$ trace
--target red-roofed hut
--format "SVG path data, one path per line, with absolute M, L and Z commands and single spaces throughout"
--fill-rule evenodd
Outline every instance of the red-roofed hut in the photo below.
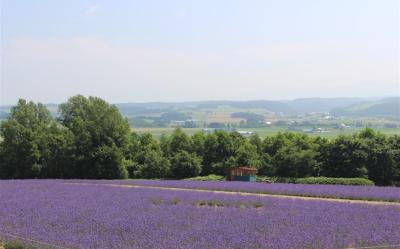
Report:
M 256 177 L 257 169 L 252 167 L 240 166 L 242 167 L 236 167 L 228 168 L 225 170 L 227 177 L 225 178 L 229 181 L 247 181 L 254 182 L 256 181 Z

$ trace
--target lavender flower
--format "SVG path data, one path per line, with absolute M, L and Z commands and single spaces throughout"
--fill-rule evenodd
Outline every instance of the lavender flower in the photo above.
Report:
M 367 246 L 379 246 L 400 244 L 400 207 L 396 205 L 376 205 L 332 202 L 311 200 L 287 199 L 200 192 L 118 187 L 101 184 L 65 184 L 69 181 L 47 180 L 0 181 L 0 238 L 9 234 L 61 247 L 72 248 L 191 248 L 328 248 L 326 249 Z

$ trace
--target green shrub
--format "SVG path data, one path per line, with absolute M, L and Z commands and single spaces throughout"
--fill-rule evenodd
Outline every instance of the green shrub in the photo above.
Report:
M 309 177 L 307 178 L 299 178 L 295 180 L 295 183 L 300 184 L 321 184 L 342 185 L 356 185 L 369 186 L 373 186 L 374 182 L 370 180 L 363 178 L 338 178 L 318 177 Z
M 291 177 L 287 177 L 269 176 L 260 176 L 258 175 L 256 179 L 257 179 L 257 182 L 274 183 L 296 183 L 296 178 Z
M 189 178 L 184 179 L 184 180 L 201 181 L 220 181 L 225 180 L 225 177 L 220 175 L 211 174 L 207 176 L 200 176 Z
M 256 179 L 257 182 L 269 183 L 273 183 L 276 182 L 276 177 L 261 176 L 257 176 Z
M 297 178 L 291 177 L 276 177 L 274 182 L 277 183 L 296 183 Z
M 21 244 L 23 243 L 15 242 L 8 242 L 4 245 L 4 249 L 34 249 L 34 247 L 25 245 Z M 0 245 L 1 247 L 1 242 Z

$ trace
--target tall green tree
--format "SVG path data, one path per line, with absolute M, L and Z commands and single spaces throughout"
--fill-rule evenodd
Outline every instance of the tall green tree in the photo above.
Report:
M 69 178 L 74 176 L 69 175 L 71 164 L 74 158 L 74 153 L 75 149 L 74 144 L 74 138 L 72 132 L 56 123 L 52 123 L 45 134 L 41 137 L 39 142 L 39 146 L 41 153 L 41 177 L 48 178 Z
M 364 149 L 367 154 L 366 162 L 366 166 L 368 170 L 368 178 L 375 182 L 375 184 L 380 185 L 395 185 L 399 178 L 398 160 L 397 162 L 398 157 L 399 149 L 397 149 L 393 139 L 389 139 L 384 135 L 373 130 L 368 127 L 358 134 L 358 139 L 363 142 Z M 400 145 L 397 145 L 398 148 Z
M 138 146 L 133 148 L 138 151 L 130 152 L 136 156 L 132 159 L 141 165 L 144 164 L 146 158 L 148 153 L 152 151 L 156 152 L 159 155 L 163 155 L 163 152 L 160 145 L 160 142 L 155 139 L 154 138 L 150 133 L 146 133 L 138 137 Z
M 197 156 L 201 157 L 202 158 L 204 157 L 205 149 L 205 143 L 206 137 L 204 133 L 205 132 L 198 132 L 191 136 L 192 151 L 197 154 Z
M 388 138 L 388 140 L 389 146 L 392 154 L 393 160 L 392 172 L 392 177 L 389 182 L 390 185 L 393 185 L 400 186 L 400 136 L 398 135 L 394 135 Z
M 274 157 L 275 172 L 277 176 L 298 178 L 307 177 L 313 176 L 318 167 L 318 163 L 316 159 L 316 152 L 310 149 L 305 150 L 295 146 L 288 146 L 279 150 Z
M 318 144 L 313 139 L 306 135 L 293 133 L 278 133 L 276 136 L 268 137 L 263 141 L 262 151 L 263 151 L 261 171 L 268 175 L 274 175 L 286 177 L 305 177 L 315 175 L 319 172 L 319 168 L 320 164 L 318 160 L 319 153 L 318 150 Z
M 358 177 L 367 178 L 368 174 L 367 164 L 368 154 L 362 141 L 355 136 L 340 136 L 329 144 L 329 150 L 327 154 L 326 162 L 322 165 L 321 170 L 321 175 L 331 177 L 347 177 L 351 178 Z
M 215 174 L 224 174 L 224 169 L 231 166 L 232 162 L 234 162 L 234 146 L 232 142 L 232 138 L 227 132 L 221 131 L 217 131 L 212 134 L 208 134 L 205 141 L 204 148 L 205 148 L 203 162 L 203 168 L 202 175 Z M 230 162 L 229 164 L 226 162 Z
M 257 153 L 257 146 L 250 143 L 251 142 L 245 141 L 235 152 L 235 158 L 236 166 L 249 166 L 259 168 L 262 164 L 261 158 L 260 154 Z
M 3 139 L 1 150 L 0 177 L 5 178 L 27 178 L 44 177 L 48 175 L 55 177 L 63 177 L 62 172 L 59 172 L 59 168 L 65 163 L 54 159 L 58 157 L 68 158 L 64 150 L 60 151 L 53 147 L 62 144 L 68 147 L 70 146 L 66 140 L 67 134 L 55 123 L 46 107 L 41 104 L 37 104 L 20 99 L 15 107 L 11 107 L 11 113 L 8 119 L 0 124 L 0 134 Z
M 170 169 L 171 165 L 169 160 L 160 153 L 159 151 L 155 150 L 149 150 L 146 154 L 143 163 L 138 165 L 139 176 L 143 178 L 164 178 L 169 176 L 170 174 Z
M 249 139 L 249 141 L 252 145 L 256 146 L 257 152 L 257 153 L 261 155 L 262 153 L 263 147 L 263 143 L 259 135 L 257 134 L 252 134 Z
M 180 151 L 192 151 L 193 148 L 192 147 L 191 141 L 188 135 L 184 132 L 183 132 L 181 128 L 176 128 L 172 134 L 171 136 L 171 140 L 170 144 L 171 148 L 171 153 L 176 153 Z
M 61 104 L 59 108 L 60 116 L 59 121 L 73 133 L 75 146 L 73 167 L 71 167 L 70 175 L 81 178 L 122 178 L 126 176 L 126 170 L 123 165 L 124 152 L 128 151 L 130 129 L 128 122 L 114 105 L 110 105 L 105 101 L 96 97 L 90 97 L 88 98 L 78 95 L 70 98 L 66 103 Z
M 132 162 L 128 166 L 129 176 L 133 178 L 164 178 L 170 176 L 170 161 L 165 155 L 161 147 L 161 143 L 157 140 L 149 133 L 146 133 L 140 136 L 135 136 L 135 145 L 130 147 L 132 151 L 129 153 L 133 155 L 131 158 Z
M 199 175 L 201 171 L 201 158 L 199 158 L 196 154 L 187 152 L 188 151 L 181 151 L 177 153 L 171 158 L 171 173 L 174 178 L 183 178 L 194 177 Z

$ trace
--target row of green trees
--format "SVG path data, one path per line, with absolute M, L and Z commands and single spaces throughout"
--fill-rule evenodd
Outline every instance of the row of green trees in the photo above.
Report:
M 117 108 L 96 97 L 86 97 L 78 95 L 71 98 L 59 107 L 59 115 L 55 120 L 44 105 L 20 100 L 16 106 L 12 108 L 9 118 L 0 124 L 0 134 L 2 138 L 0 145 L 0 178 L 87 178 L 96 179 L 137 178 L 182 178 L 213 174 L 224 174 L 224 168 L 245 165 L 257 167 L 261 175 L 299 178 L 313 176 L 342 177 L 358 177 L 369 178 L 379 185 L 393 185 L 400 184 L 400 136 L 386 136 L 367 128 L 358 134 L 328 139 L 295 133 L 280 133 L 262 140 L 256 135 L 246 138 L 235 132 L 231 133 L 220 131 L 209 134 L 200 132 L 190 136 L 178 128 L 171 136 L 163 136 L 158 140 L 149 134 L 138 135 L 130 131 L 128 121 L 122 117 Z

